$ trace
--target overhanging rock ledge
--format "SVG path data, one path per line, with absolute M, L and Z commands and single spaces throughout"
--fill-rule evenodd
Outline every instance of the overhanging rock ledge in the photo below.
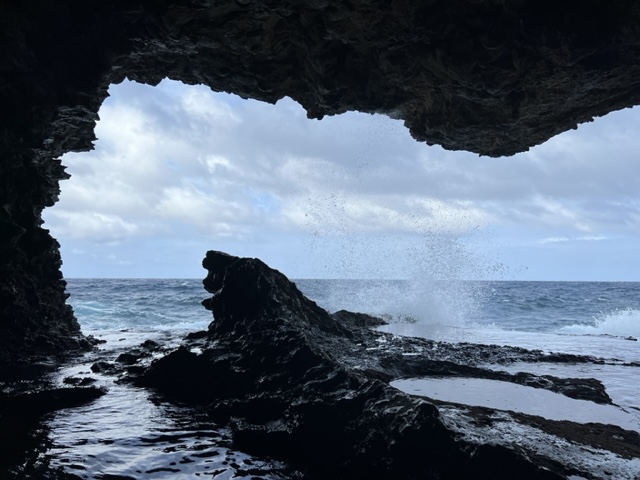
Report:
M 493 156 L 515 154 L 601 114 L 640 103 L 640 2 L 628 1 L 473 0 L 375 1 L 220 0 L 78 2 L 74 0 L 23 2 L 9 0 L 0 4 L 0 326 L 1 342 L 8 348 L 67 349 L 78 343 L 67 341 L 80 331 L 65 301 L 58 245 L 41 226 L 41 209 L 55 204 L 64 170 L 56 159 L 65 152 L 91 149 L 98 110 L 110 85 L 128 78 L 153 85 L 167 77 L 273 103 L 286 95 L 301 103 L 312 119 L 353 110 L 382 113 L 403 119 L 416 140 Z

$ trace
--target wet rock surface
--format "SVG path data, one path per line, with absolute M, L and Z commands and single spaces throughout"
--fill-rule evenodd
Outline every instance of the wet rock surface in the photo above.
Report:
M 281 462 L 253 457 L 234 449 L 228 430 L 212 421 L 200 407 L 166 402 L 161 404 L 147 392 L 120 380 L 128 375 L 138 373 L 150 363 L 153 355 L 161 356 L 175 349 L 182 337 L 168 332 L 151 334 L 154 339 L 137 344 L 141 337 L 139 333 L 116 331 L 104 331 L 98 334 L 102 342 L 99 348 L 80 356 L 68 358 L 63 362 L 53 359 L 46 363 L 27 365 L 0 373 L 0 478 L 4 480 L 67 480 L 161 478 L 252 478 L 256 480 L 287 480 L 301 478 L 292 468 Z M 129 360 L 129 351 L 139 358 L 133 364 L 116 361 L 122 355 Z M 90 368 L 98 363 L 114 366 L 104 371 Z M 62 404 L 56 399 L 67 392 L 67 401 Z M 94 386 L 89 389 L 69 387 Z
M 590 479 L 606 478 L 635 479 L 640 469 L 640 434 L 613 425 L 554 420 L 521 413 L 465 405 L 406 394 L 388 384 L 394 380 L 411 377 L 450 377 L 498 380 L 545 389 L 597 403 L 611 402 L 599 381 L 500 371 L 500 367 L 525 361 L 583 365 L 608 363 L 616 360 L 557 354 L 494 345 L 454 344 L 397 336 L 374 330 L 385 320 L 367 315 L 342 311 L 330 315 L 304 296 L 283 275 L 256 259 L 242 259 L 210 251 L 203 265 L 210 271 L 204 285 L 214 295 L 203 303 L 215 314 L 208 330 L 181 336 L 158 331 L 145 342 L 138 332 L 116 331 L 99 333 L 101 346 L 84 356 L 69 358 L 62 368 L 56 359 L 20 363 L 0 370 L 2 446 L 0 458 L 0 478 L 15 479 L 143 478 L 147 476 L 204 475 L 279 480 L 306 478 L 570 478 L 571 474 Z M 20 406 L 24 415 L 7 414 Z
M 203 285 L 213 296 L 202 303 L 215 315 L 208 332 L 190 336 L 183 345 L 139 371 L 130 372 L 124 379 L 158 391 L 162 399 L 203 405 L 211 419 L 230 428 L 234 447 L 252 454 L 284 460 L 308 478 L 351 478 L 355 475 L 371 478 L 538 478 L 565 478 L 570 474 L 584 474 L 586 478 L 600 478 L 589 471 L 589 449 L 604 448 L 614 457 L 631 458 L 639 453 L 638 434 L 615 427 L 595 424 L 587 427 L 569 422 L 556 422 L 532 416 L 436 402 L 405 394 L 387 384 L 390 380 L 410 376 L 456 376 L 495 379 L 538 387 L 601 403 L 611 402 L 600 383 L 591 379 L 566 379 L 528 374 L 512 374 L 481 368 L 488 356 L 505 364 L 526 358 L 552 362 L 553 356 L 517 348 L 465 344 L 454 345 L 411 338 L 399 338 L 370 329 L 380 319 L 342 312 L 332 316 L 304 297 L 283 275 L 256 259 L 242 259 L 210 251 L 203 263 L 209 273 Z M 492 414 L 503 428 L 530 429 L 529 443 L 488 437 L 485 431 Z M 547 449 L 550 436 L 560 443 L 571 443 L 587 460 L 565 462 L 563 448 Z M 565 357 L 557 361 L 590 362 L 588 357 Z

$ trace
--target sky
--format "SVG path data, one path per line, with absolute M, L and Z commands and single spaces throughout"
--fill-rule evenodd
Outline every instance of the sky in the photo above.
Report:
M 613 113 L 555 137 L 525 153 L 509 157 L 492 158 L 427 146 L 412 139 L 400 120 L 356 112 L 310 121 L 302 107 L 288 97 L 273 105 L 166 80 L 154 87 L 128 81 L 112 86 L 99 114 L 94 151 L 67 154 L 61 158 L 72 178 L 61 183 L 60 202 L 44 211 L 45 226 L 61 243 L 64 277 L 165 278 L 204 278 L 201 262 L 207 250 L 219 250 L 239 256 L 257 257 L 292 278 L 403 278 L 589 281 L 640 281 L 640 165 L 640 109 L 627 109 Z

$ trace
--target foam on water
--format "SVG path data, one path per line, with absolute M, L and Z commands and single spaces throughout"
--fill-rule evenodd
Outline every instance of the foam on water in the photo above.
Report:
M 578 355 L 588 355 L 627 363 L 638 362 L 640 358 L 640 342 L 632 341 L 620 336 L 604 336 L 561 334 L 552 332 L 533 332 L 514 330 L 509 330 L 487 326 L 478 326 L 454 327 L 438 325 L 428 325 L 417 323 L 393 323 L 378 328 L 382 332 L 403 336 L 423 337 L 431 340 L 458 343 L 462 342 L 489 345 L 503 345 L 526 348 L 532 350 L 541 350 L 547 353 L 551 352 Z
M 464 234 L 448 231 L 433 232 L 429 225 L 423 225 L 420 234 L 408 237 L 398 236 L 397 241 L 390 241 L 380 259 L 367 264 L 367 275 L 384 279 L 390 262 L 400 269 L 395 272 L 406 280 L 330 280 L 329 292 L 316 296 L 317 289 L 311 288 L 310 297 L 329 311 L 342 309 L 384 316 L 392 322 L 415 322 L 431 325 L 461 326 L 476 317 L 485 285 L 472 280 L 485 277 L 500 278 L 504 267 L 483 257 L 476 247 L 472 247 L 473 233 Z M 345 256 L 356 270 L 361 266 L 353 256 Z M 299 284 L 305 293 L 312 280 Z M 374 245 L 361 244 L 368 252 Z
M 607 335 L 640 338 L 640 310 L 631 308 L 617 310 L 611 313 L 603 315 L 595 319 L 594 324 L 574 324 L 565 326 L 559 329 L 559 332 L 563 333 L 589 335 Z
M 424 278 L 413 280 L 398 280 L 388 281 L 366 280 L 296 280 L 298 287 L 329 312 L 342 309 L 382 316 L 392 322 L 417 322 L 422 324 L 435 325 L 462 326 L 468 324 L 468 318 L 474 318 L 479 307 L 479 291 L 483 288 L 481 284 L 470 282 L 437 280 Z
M 407 283 L 407 288 L 399 295 L 387 298 L 384 313 L 391 314 L 395 320 L 403 321 L 410 319 L 418 323 L 428 325 L 463 326 L 478 316 L 478 310 L 484 297 L 485 284 L 468 280 L 484 276 L 488 268 L 496 268 L 469 247 L 467 238 L 460 236 L 437 235 L 431 234 L 426 236 L 423 245 L 416 249 L 416 256 L 408 272 L 410 279 Z M 499 274 L 495 269 L 493 275 Z
M 435 281 L 426 279 L 409 282 L 409 288 L 401 295 L 387 299 L 387 303 L 380 312 L 391 316 L 392 321 L 411 321 L 423 324 L 434 325 L 463 326 L 467 320 L 473 316 L 473 312 L 477 307 L 474 296 L 469 284 L 456 281 Z

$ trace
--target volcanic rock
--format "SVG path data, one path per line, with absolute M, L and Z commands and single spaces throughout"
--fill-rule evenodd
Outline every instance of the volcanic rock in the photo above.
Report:
M 82 2 L 67 0 L 33 3 L 11 0 L 0 3 L 0 264 L 0 347 L 6 353 L 68 351 L 90 348 L 82 339 L 70 307 L 66 305 L 58 243 L 42 227 L 41 210 L 57 202 L 60 181 L 68 177 L 57 158 L 66 152 L 91 150 L 98 110 L 110 85 L 126 78 L 154 85 L 166 77 L 272 103 L 287 95 L 301 104 L 311 119 L 353 110 L 386 114 L 403 120 L 416 140 L 493 156 L 514 154 L 600 115 L 640 103 L 640 3 L 631 0 L 581 2 L 462 0 L 381 1 L 213 0 Z
M 105 394 L 105 390 L 97 387 L 63 387 L 40 390 L 36 392 L 8 396 L 0 395 L 0 407 L 2 418 L 11 417 L 29 418 L 62 409 L 76 407 L 94 400 Z
M 451 429 L 432 401 L 404 394 L 387 383 L 409 371 L 429 375 L 479 376 L 560 389 L 575 383 L 579 391 L 581 379 L 558 379 L 527 374 L 512 375 L 457 363 L 452 345 L 447 361 L 428 356 L 403 356 L 408 366 L 403 368 L 393 352 L 398 349 L 413 350 L 419 345 L 433 351 L 433 342 L 416 339 L 398 340 L 394 347 L 390 335 L 369 330 L 363 316 L 347 314 L 331 315 L 306 298 L 286 277 L 257 259 L 239 258 L 211 251 L 202 263 L 209 273 L 203 283 L 212 296 L 203 303 L 215 316 L 206 336 L 191 337 L 183 346 L 155 361 L 135 380 L 140 386 L 153 387 L 164 398 L 206 405 L 211 418 L 231 428 L 235 447 L 252 454 L 267 456 L 287 461 L 308 478 L 520 478 L 564 478 L 569 472 L 578 473 L 574 466 L 563 466 L 561 450 L 548 456 L 497 440 L 484 445 L 462 437 Z M 539 419 L 536 424 L 524 414 L 516 421 L 546 431 L 562 432 L 555 422 Z M 495 351 L 504 348 L 503 355 L 511 354 L 516 362 L 521 349 L 494 346 Z M 592 396 L 597 389 L 589 380 L 583 385 Z M 472 347 L 468 345 L 461 359 L 466 360 Z M 447 352 L 445 344 L 439 344 L 440 355 Z

